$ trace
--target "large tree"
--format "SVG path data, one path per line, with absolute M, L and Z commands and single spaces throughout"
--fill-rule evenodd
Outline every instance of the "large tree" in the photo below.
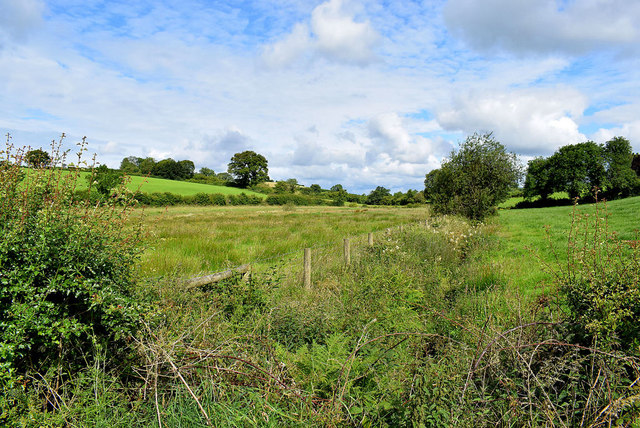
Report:
M 554 181 L 551 173 L 549 160 L 541 157 L 536 157 L 528 162 L 528 168 L 523 191 L 525 198 L 532 198 L 539 195 L 544 199 L 546 199 L 554 192 L 557 185 Z
M 178 162 L 180 174 L 180 179 L 182 180 L 186 180 L 192 178 L 193 178 L 195 170 L 195 166 L 193 161 L 189 160 L 182 160 Z
M 34 168 L 39 168 L 44 167 L 49 165 L 51 161 L 50 155 L 45 151 L 41 149 L 34 149 L 36 150 L 31 150 L 26 153 L 25 158 L 28 165 Z
M 234 178 L 238 186 L 246 188 L 269 180 L 268 171 L 268 162 L 265 157 L 252 151 L 246 151 L 234 154 L 228 166 L 228 171 Z
M 151 172 L 155 176 L 161 177 L 167 179 L 175 180 L 180 178 L 181 174 L 181 169 L 180 164 L 171 158 L 161 160 L 155 164 Z
M 139 166 L 142 159 L 134 156 L 129 156 L 122 159 L 120 166 L 120 171 L 127 174 L 136 173 L 140 172 L 140 168 Z
M 554 192 L 563 191 L 567 192 L 570 198 L 583 197 L 592 195 L 595 188 L 600 189 L 605 197 L 611 199 L 628 196 L 636 192 L 640 185 L 633 171 L 631 145 L 625 138 L 616 137 L 601 145 L 589 141 L 582 143 L 563 146 L 548 158 L 536 158 L 529 162 L 524 189 L 524 194 L 528 199 L 539 195 L 544 199 Z
M 424 195 L 430 201 L 435 212 L 449 214 L 459 214 L 474 220 L 480 220 L 496 212 L 498 204 L 507 199 L 510 190 L 517 185 L 522 173 L 515 154 L 507 152 L 504 146 L 493 138 L 491 133 L 480 134 L 476 133 L 468 137 L 460 146 L 458 151 L 452 151 L 449 159 L 443 162 L 441 168 L 430 172 L 426 177 Z
M 553 179 L 557 184 L 555 189 L 566 191 L 572 199 L 577 197 L 581 197 L 589 194 L 595 187 L 602 188 L 606 178 L 606 171 L 604 166 L 602 148 L 597 144 L 591 141 L 582 143 L 563 146 L 549 159 Z
M 606 172 L 606 176 L 605 197 L 612 199 L 629 196 L 633 191 L 638 180 L 637 176 L 632 168 L 633 155 L 631 145 L 628 140 L 622 137 L 615 137 L 605 143 L 603 150 Z
M 372 190 L 367 197 L 365 203 L 369 205 L 388 205 L 392 202 L 392 197 L 389 189 L 382 186 L 377 186 L 376 189 Z

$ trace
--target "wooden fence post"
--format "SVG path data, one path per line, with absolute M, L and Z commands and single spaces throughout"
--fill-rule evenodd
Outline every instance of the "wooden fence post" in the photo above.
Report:
M 350 240 L 346 238 L 344 240 L 344 257 L 345 265 L 349 265 L 350 263 Z
M 370 232 L 368 234 L 368 244 L 369 246 L 373 246 L 373 234 L 374 233 Z
M 304 281 L 304 285 L 307 290 L 311 289 L 311 248 L 304 248 L 304 271 L 303 275 Z

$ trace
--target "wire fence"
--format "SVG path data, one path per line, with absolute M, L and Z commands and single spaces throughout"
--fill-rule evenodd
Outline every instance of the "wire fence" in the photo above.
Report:
M 403 230 L 420 225 L 427 225 L 428 220 L 420 220 L 420 221 L 384 228 L 356 235 L 351 235 L 339 240 L 335 240 L 266 257 L 255 259 L 247 263 L 233 266 L 225 270 L 206 275 L 183 279 L 184 283 L 190 288 L 213 283 L 229 278 L 237 274 L 246 275 L 253 273 L 264 272 L 280 264 L 281 274 L 294 279 L 309 288 L 313 281 L 322 279 L 322 271 L 325 267 L 339 263 L 346 265 L 357 262 L 362 253 L 363 248 L 372 246 L 381 240 Z

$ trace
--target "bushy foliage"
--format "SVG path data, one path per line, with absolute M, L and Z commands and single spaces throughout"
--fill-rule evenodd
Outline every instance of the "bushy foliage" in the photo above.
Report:
M 228 166 L 228 173 L 234 177 L 237 185 L 244 188 L 256 185 L 262 182 L 269 180 L 268 173 L 268 161 L 264 156 L 252 151 L 246 151 L 234 154 Z
M 133 195 L 137 202 L 145 206 L 152 206 L 157 207 L 179 205 L 221 206 L 230 205 L 258 205 L 263 203 L 263 199 L 259 197 L 242 193 L 238 195 L 226 195 L 218 193 L 208 194 L 210 193 L 198 193 L 194 195 L 181 195 L 168 192 L 160 192 L 146 193 L 138 192 Z
M 92 184 L 93 184 L 98 192 L 105 197 L 110 196 L 112 190 L 118 186 L 118 185 L 123 183 L 123 174 L 117 171 L 111 170 L 105 165 L 101 165 L 94 169 L 91 175 L 87 176 L 87 180 Z
M 274 194 L 267 197 L 265 201 L 269 205 L 285 205 L 290 204 L 302 206 L 319 205 L 323 205 L 323 200 L 314 197 L 298 194 L 282 193 L 280 194 Z
M 577 335 L 589 346 L 597 346 L 606 350 L 622 350 L 633 354 L 640 355 L 640 264 L 640 242 L 637 235 L 635 240 L 629 241 L 620 240 L 616 233 L 608 230 L 608 215 L 605 202 L 599 202 L 592 213 L 578 213 L 574 211 L 572 227 L 569 233 L 568 253 L 568 264 L 557 264 L 557 268 L 553 270 L 560 291 L 566 300 L 570 320 Z
M 600 189 L 601 195 L 609 199 L 613 199 L 630 196 L 640 191 L 640 179 L 634 174 L 633 165 L 633 157 L 629 141 L 621 137 L 616 137 L 599 146 L 592 141 L 576 144 L 563 146 L 549 158 L 536 158 L 529 161 L 524 188 L 524 196 L 529 199 L 539 196 L 543 199 L 547 199 L 553 192 L 567 192 L 571 200 L 577 197 L 593 199 L 594 189 Z
M 498 204 L 508 198 L 510 189 L 516 187 L 521 174 L 515 154 L 508 153 L 503 145 L 494 139 L 490 133 L 482 134 L 477 133 L 468 137 L 460 146 L 459 150 L 452 152 L 449 159 L 443 162 L 441 168 L 432 171 L 426 175 L 424 195 L 430 201 L 435 212 L 446 214 L 458 214 L 474 220 L 481 220 L 496 212 Z
M 26 161 L 27 165 L 33 168 L 40 168 L 48 166 L 51 162 L 51 158 L 48 152 L 41 149 L 36 149 L 34 150 L 30 150 L 25 153 L 24 160 Z
M 393 198 L 391 194 L 389 189 L 381 186 L 377 186 L 376 189 L 372 190 L 366 199 L 365 203 L 371 205 L 391 205 L 393 201 Z
M 133 266 L 140 252 L 141 228 L 127 226 L 130 199 L 123 192 L 110 206 L 94 206 L 78 200 L 75 190 L 80 176 L 78 170 L 64 171 L 54 167 L 24 171 L 19 167 L 25 152 L 8 144 L 0 156 L 7 163 L 0 171 L 0 315 L 0 384 L 8 389 L 21 375 L 39 373 L 44 374 L 52 368 L 69 369 L 88 362 L 97 348 L 109 353 L 112 364 L 126 349 L 125 342 L 137 331 L 141 317 L 146 308 L 138 303 L 133 296 Z M 58 152 L 61 143 L 53 146 L 52 166 L 59 165 L 66 156 Z M 78 156 L 78 166 L 85 148 L 83 139 Z

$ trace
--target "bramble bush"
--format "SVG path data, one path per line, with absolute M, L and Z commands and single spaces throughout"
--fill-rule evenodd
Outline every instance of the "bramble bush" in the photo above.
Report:
M 91 204 L 85 200 L 78 200 L 76 188 L 79 184 L 79 165 L 87 164 L 81 159 L 86 147 L 85 138 L 79 145 L 78 160 L 75 168 L 65 172 L 59 167 L 65 160 L 68 152 L 60 153 L 64 134 L 58 143 L 52 142 L 52 160 L 48 165 L 22 168 L 26 150 L 13 147 L 8 134 L 6 149 L 0 152 L 0 292 L 0 389 L 6 392 L 32 376 L 56 376 L 59 384 L 62 376 L 90 363 L 98 353 L 110 356 L 106 365 L 120 364 L 130 348 L 126 344 L 136 332 L 147 307 L 137 302 L 133 292 L 134 281 L 132 268 L 140 253 L 142 234 L 141 225 L 130 227 L 131 197 L 121 184 L 102 205 Z M 0 403 L 0 422 L 3 418 L 2 412 L 12 408 L 13 404 L 2 399 Z

